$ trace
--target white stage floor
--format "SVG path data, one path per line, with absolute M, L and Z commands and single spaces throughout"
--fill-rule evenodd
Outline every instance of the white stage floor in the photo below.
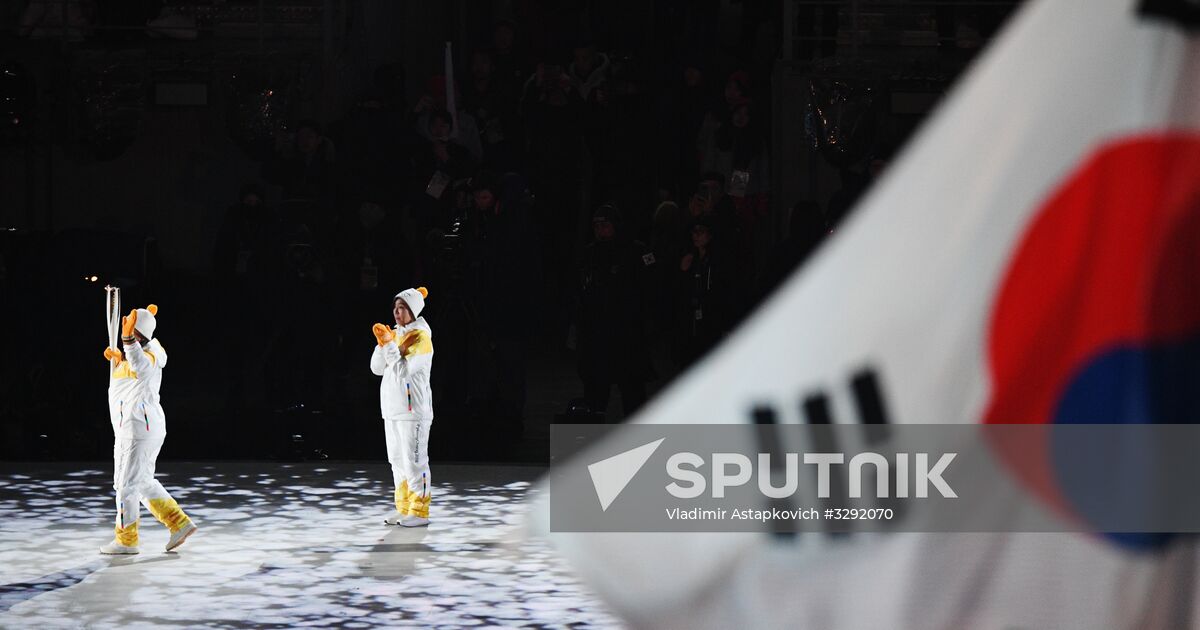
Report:
M 0 463 L 0 628 L 161 627 L 281 628 L 290 627 L 523 627 L 588 628 L 620 625 L 546 547 L 520 539 L 521 498 L 543 469 L 534 467 L 433 465 L 434 489 L 430 528 L 405 529 L 381 523 L 390 510 L 390 475 L 386 464 L 359 462 L 285 464 L 270 462 L 160 463 L 158 478 L 199 525 L 200 531 L 174 553 L 162 552 L 168 532 L 143 509 L 140 556 L 102 557 L 97 548 L 112 539 L 113 505 L 111 464 Z

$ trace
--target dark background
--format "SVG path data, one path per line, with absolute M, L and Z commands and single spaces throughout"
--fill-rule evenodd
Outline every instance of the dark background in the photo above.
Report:
M 374 321 L 390 322 L 391 295 L 410 286 L 430 287 L 426 317 L 434 330 L 435 460 L 544 461 L 551 422 L 619 421 L 722 338 L 826 237 L 1016 6 L 1018 1 L 613 1 L 167 0 L 33 0 L 0 4 L 0 299 L 8 344 L 0 374 L 0 457 L 7 459 L 102 459 L 109 455 L 102 307 L 105 283 L 122 287 L 124 308 L 159 304 L 159 336 L 170 355 L 161 396 L 170 421 L 164 458 L 382 458 L 377 379 L 367 370 Z M 444 43 L 452 42 L 460 109 L 478 119 L 475 132 L 460 126 L 449 164 L 437 165 L 422 120 L 423 98 L 442 96 Z M 752 172 L 747 192 L 718 201 L 700 175 Z M 449 188 L 438 201 L 425 192 L 436 169 L 451 170 Z M 614 224 L 614 244 L 592 244 L 594 215 Z M 714 280 L 702 287 L 680 264 L 691 254 Z M 476 84 L 476 52 L 492 61 L 488 90 Z M 697 224 L 715 239 L 702 256 L 691 237 Z M 499 200 L 501 211 L 478 202 L 481 188 Z M 318 144 L 312 156 L 299 150 L 306 134 Z M 239 205 L 251 190 L 261 203 L 253 210 Z M 691 315 L 703 305 L 702 327 Z

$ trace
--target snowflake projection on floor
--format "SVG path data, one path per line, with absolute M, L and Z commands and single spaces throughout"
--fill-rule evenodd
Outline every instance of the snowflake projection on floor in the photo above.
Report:
M 534 467 L 436 466 L 431 527 L 410 529 L 384 526 L 381 519 L 390 512 L 390 473 L 385 465 L 353 463 L 221 463 L 164 463 L 157 476 L 202 529 L 175 554 L 162 551 L 168 532 L 143 512 L 141 555 L 109 558 L 98 555 L 97 547 L 111 538 L 113 504 L 110 472 L 97 465 L 3 464 L 0 468 L 0 627 L 177 627 L 266 628 L 315 627 L 378 628 L 382 627 L 479 628 L 512 627 L 575 628 L 620 627 L 620 622 L 586 591 L 548 547 L 521 538 L 525 494 L 542 470 Z

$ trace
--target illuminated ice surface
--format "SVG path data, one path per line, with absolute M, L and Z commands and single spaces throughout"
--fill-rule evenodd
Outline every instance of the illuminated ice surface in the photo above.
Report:
M 98 547 L 112 539 L 113 506 L 111 465 L 0 464 L 0 628 L 158 627 L 167 626 L 242 628 L 326 627 L 367 628 L 381 627 L 480 628 L 509 627 L 588 628 L 620 625 L 546 547 L 520 539 L 517 528 L 522 518 L 522 497 L 541 469 L 516 466 L 436 466 L 430 528 L 406 529 L 382 524 L 390 509 L 390 472 L 383 463 L 161 463 L 158 477 L 201 528 L 177 553 L 163 553 L 168 532 L 143 510 L 140 556 L 100 557 Z

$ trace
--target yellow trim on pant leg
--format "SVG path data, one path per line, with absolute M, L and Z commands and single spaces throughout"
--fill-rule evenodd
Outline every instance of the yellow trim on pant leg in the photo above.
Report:
M 427 494 L 423 496 L 413 492 L 408 505 L 408 514 L 424 518 L 428 518 L 431 496 Z
M 116 540 L 119 544 L 130 547 L 135 547 L 139 545 L 138 522 L 136 521 L 124 527 L 114 527 Z
M 148 504 L 149 510 L 156 519 L 167 527 L 172 534 L 178 531 L 184 527 L 190 522 L 190 518 L 185 514 L 174 499 L 149 499 Z
M 395 506 L 398 512 L 402 514 L 408 514 L 408 506 L 411 500 L 413 494 L 408 487 L 407 480 L 401 482 L 401 485 L 396 488 L 394 498 Z

